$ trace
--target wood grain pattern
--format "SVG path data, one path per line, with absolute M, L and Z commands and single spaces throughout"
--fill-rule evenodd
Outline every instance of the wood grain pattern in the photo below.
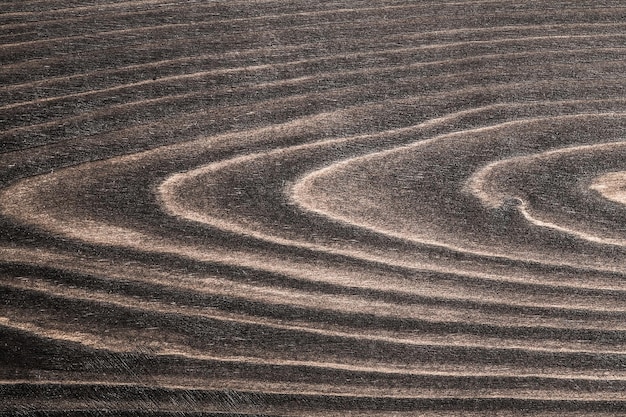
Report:
M 0 415 L 285 416 L 522 416 L 626 415 L 626 5 L 625 1 L 384 0 L 376 1 L 7 0 L 0 2 L 0 410 Z

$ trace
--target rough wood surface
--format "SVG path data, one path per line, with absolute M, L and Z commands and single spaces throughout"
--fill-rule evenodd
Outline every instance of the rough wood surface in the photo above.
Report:
M 626 415 L 626 4 L 623 0 L 537 1 L 392 1 L 2 0 L 0 14 L 0 415 L 40 416 L 117 415 L 421 416 Z

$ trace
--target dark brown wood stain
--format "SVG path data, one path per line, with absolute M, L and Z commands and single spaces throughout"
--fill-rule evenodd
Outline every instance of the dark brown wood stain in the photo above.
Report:
M 626 199 L 626 82 L 626 2 L 616 1 L 327 1 L 4 0 L 0 6 L 0 415 L 43 416 L 123 415 L 156 416 L 421 416 L 626 415 Z

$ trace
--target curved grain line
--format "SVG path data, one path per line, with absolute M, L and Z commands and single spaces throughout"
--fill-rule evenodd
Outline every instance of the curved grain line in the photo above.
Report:
M 464 364 L 464 372 L 451 372 L 448 366 L 438 364 L 413 366 L 374 363 L 370 364 L 360 364 L 294 360 L 239 356 L 216 356 L 194 352 L 182 352 L 175 346 L 151 351 L 151 357 L 176 357 L 192 360 L 220 363 L 237 363 L 248 366 L 266 366 L 304 368 L 315 370 L 340 371 L 387 376 L 402 375 L 418 377 L 428 376 L 459 377 L 543 378 L 557 380 L 578 379 L 582 381 L 587 380 L 600 380 L 607 377 L 607 372 L 602 370 L 586 369 L 581 370 L 560 368 L 552 369 L 530 366 L 519 368 L 514 377 L 510 376 L 511 366 L 494 365 L 484 366 L 468 364 Z M 119 340 L 115 345 L 111 344 L 112 338 L 104 335 L 96 335 L 79 332 L 67 333 L 48 328 L 43 328 L 34 323 L 23 322 L 0 316 L 0 326 L 14 329 L 50 340 L 61 341 L 80 345 L 90 349 L 104 350 L 117 353 L 128 353 L 133 351 L 123 340 Z M 610 380 L 622 382 L 625 378 L 624 371 L 611 371 Z
M 456 64 L 469 63 L 491 58 L 524 58 L 532 56 L 567 54 L 579 52 L 625 52 L 626 48 L 602 48 L 591 50 L 585 48 L 562 51 L 554 51 L 526 52 L 503 54 L 486 54 L 457 59 L 449 59 L 438 61 L 412 63 L 399 69 L 394 66 L 377 67 L 359 70 L 352 70 L 330 71 L 320 74 L 326 77 L 339 76 L 346 76 L 383 74 L 389 69 L 394 69 L 398 72 L 404 72 L 413 69 L 441 66 L 452 63 Z M 177 81 L 189 79 L 197 79 L 211 75 L 230 74 L 253 71 L 259 69 L 271 68 L 270 64 L 257 66 L 232 69 L 223 69 L 212 71 L 200 71 L 192 73 L 168 76 L 153 80 L 145 80 L 127 84 L 117 85 L 108 88 L 92 90 L 83 92 L 45 98 L 23 102 L 7 104 L 0 106 L 0 110 L 8 110 L 22 107 L 52 103 L 57 101 L 81 98 L 128 89 L 139 86 L 160 84 L 172 81 Z M 275 83 L 291 84 L 303 81 L 313 81 L 312 76 L 303 76 L 281 80 Z M 307 61 L 296 61 L 294 65 L 305 63 Z M 292 64 L 284 64 L 287 66 Z
M 596 25 L 600 27 L 611 27 L 616 28 L 626 26 L 626 24 L 613 22 L 609 23 L 601 23 L 590 24 L 582 23 L 568 23 L 545 25 L 503 26 L 499 26 L 491 28 L 471 28 L 451 29 L 443 31 L 427 31 L 405 32 L 401 34 L 385 35 L 379 40 L 390 42 L 404 40 L 426 40 L 430 39 L 435 40 L 441 37 L 452 35 L 461 35 L 485 33 L 503 31 L 505 36 L 512 31 L 516 32 L 520 30 L 531 31 L 538 31 L 543 34 L 545 30 L 578 29 L 595 29 Z M 3 65 L 0 71 L 25 65 L 31 66 L 39 61 L 49 62 L 50 57 L 31 59 L 24 63 L 20 62 L 16 63 L 11 62 Z M 288 50 L 295 47 L 300 47 L 308 45 L 314 45 L 314 43 L 298 43 L 298 44 L 281 45 L 281 50 Z M 246 53 L 264 50 L 268 48 L 256 48 L 252 49 L 239 49 L 237 53 Z M 143 44 L 147 47 L 153 47 L 161 44 L 147 42 Z M 357 38 L 347 38 L 351 41 Z M 63 52 L 61 56 L 68 55 Z M 82 51 L 83 56 L 87 51 Z M 271 50 L 277 50 L 273 46 Z M 315 43 L 320 45 L 320 41 Z
M 83 35 L 69 36 L 40 40 L 29 41 L 13 43 L 6 45 L 0 45 L 0 52 L 7 48 L 18 49 L 26 47 L 34 47 L 47 44 L 57 44 L 62 41 L 79 40 L 85 38 L 92 38 L 104 35 L 130 34 L 135 32 L 140 33 L 150 33 L 148 32 L 169 29 L 181 29 L 187 27 L 200 26 L 206 23 L 192 23 L 166 24 L 138 27 L 140 28 L 122 29 L 94 33 L 87 36 Z M 432 35 L 444 35 L 457 33 L 464 29 L 447 29 L 429 32 Z M 577 25 L 585 25 L 593 27 L 607 25 L 604 23 L 590 23 L 578 22 Z M 336 24 L 336 22 L 321 22 L 316 25 L 329 26 Z M 558 27 L 562 25 L 571 25 L 571 23 L 564 24 L 549 25 L 548 27 Z M 480 28 L 480 30 L 486 31 L 490 31 L 492 28 Z M 515 30 L 516 26 L 508 25 L 503 26 L 504 27 L 509 27 Z M 341 23 L 349 23 L 354 25 L 353 21 L 349 20 Z M 293 28 L 277 30 L 290 31 L 294 29 Z M 537 27 L 546 29 L 546 25 Z M 626 7 L 619 7 L 619 9 L 626 9 Z M 372 23 L 367 26 L 373 28 Z M 276 32 L 276 29 L 269 32 Z M 308 27 L 305 25 L 300 28 Z M 608 25 L 612 25 L 610 22 Z
M 61 288 L 57 289 L 49 285 L 37 283 L 28 285 L 21 283 L 2 283 L 1 287 L 33 291 L 51 297 L 92 303 L 100 305 L 108 305 L 125 309 L 153 314 L 172 315 L 191 321 L 201 318 L 227 323 L 251 325 L 270 330 L 283 330 L 314 335 L 351 340 L 355 342 L 371 341 L 395 345 L 427 347 L 457 347 L 537 352 L 561 352 L 581 354 L 596 354 L 619 355 L 624 352 L 611 345 L 588 346 L 567 341 L 548 343 L 539 348 L 534 340 L 526 341 L 522 338 L 503 338 L 493 339 L 477 337 L 455 337 L 453 342 L 431 335 L 425 334 L 418 337 L 410 333 L 394 332 L 379 332 L 379 334 L 363 334 L 360 330 L 333 326 L 315 327 L 299 324 L 289 325 L 267 318 L 260 319 L 221 311 L 209 312 L 210 309 L 187 306 L 173 306 L 165 302 L 149 301 L 140 301 L 124 296 L 112 296 L 108 294 L 89 291 Z M 539 325 L 521 320 L 513 326 L 508 326 L 507 330 L 518 329 L 528 331 L 537 326 L 543 329 L 565 330 L 569 327 L 550 326 L 543 323 Z M 601 327 L 601 329 L 613 332 L 625 332 L 624 328 Z M 598 330 L 597 326 L 575 328 L 577 331 Z
M 379 12 L 387 10 L 409 10 L 418 8 L 421 9 L 425 6 L 421 3 L 418 5 L 412 4 L 392 5 L 372 7 L 350 8 L 331 9 L 327 10 L 301 11 L 291 13 L 275 14 L 266 14 L 259 16 L 238 17 L 227 19 L 218 19 L 213 22 L 215 24 L 220 24 L 236 22 L 242 23 L 244 22 L 272 20 L 272 19 L 281 20 L 288 17 L 320 16 L 329 15 L 334 17 L 338 14 L 348 14 L 368 12 Z M 592 7 L 587 6 L 578 8 L 569 7 L 568 10 L 583 10 L 587 12 L 591 10 L 599 10 L 603 11 L 614 10 L 622 10 L 626 8 L 620 5 L 614 6 L 604 6 Z M 41 25 L 49 22 L 54 23 L 71 21 L 76 19 L 65 17 L 61 19 L 46 21 L 38 21 L 36 25 Z M 147 10 L 123 13 L 121 17 L 125 16 L 129 16 L 150 12 Z M 162 27 L 184 27 L 184 25 L 192 26 L 199 23 L 194 23 L 184 24 L 169 24 Z M 474 2 L 472 4 L 486 4 L 499 3 L 499 0 L 484 0 L 486 1 Z M 66 37 L 59 37 L 55 38 L 46 39 L 45 42 L 52 42 L 69 39 Z M 461 2 L 450 2 L 442 4 L 446 6 L 453 5 L 461 5 L 466 6 L 466 4 Z M 118 31 L 112 31 L 96 32 L 96 34 L 103 34 L 118 33 Z M 85 8 L 73 8 L 65 11 L 81 11 Z M 10 47 L 21 45 L 22 43 L 3 45 Z M 136 27 L 132 30 L 142 30 L 147 27 Z M 176 6 L 168 8 L 169 10 L 183 7 L 185 6 Z M 16 27 L 12 25 L 7 25 L 6 29 L 12 29 Z M 41 42 L 41 40 L 24 42 L 23 44 L 28 44 L 31 42 Z M 350 22 L 353 20 L 340 20 L 340 22 Z M 330 22 L 319 22 L 317 24 L 327 24 Z M 159 26 L 154 27 L 150 26 L 150 28 L 159 28 Z M 119 33 L 128 33 L 125 30 Z M 294 27 L 302 27 L 295 24 Z M 119 13 L 115 16 L 120 16 Z
M 329 61 L 338 58 L 345 59 L 349 58 L 354 59 L 383 55 L 392 55 L 423 50 L 442 49 L 450 47 L 461 47 L 475 45 L 493 45 L 532 41 L 564 39 L 568 40 L 575 39 L 588 39 L 619 38 L 626 37 L 626 34 L 617 33 L 612 33 L 577 35 L 534 36 L 505 39 L 455 42 L 451 42 L 436 44 L 430 44 L 411 47 L 388 48 L 378 51 L 359 52 L 325 55 L 321 57 L 282 62 L 278 65 L 274 64 L 259 65 L 250 67 L 255 69 L 280 67 L 285 66 Z M 94 71 L 67 76 L 49 77 L 43 80 L 32 81 L 20 84 L 10 84 L 0 87 L 6 91 L 12 91 L 21 88 L 43 87 L 61 81 L 65 82 L 77 78 L 100 75 L 104 76 L 113 73 L 117 73 L 121 71 L 132 71 L 162 66 L 167 64 L 192 62 L 198 60 L 220 59 L 229 53 L 205 55 L 187 56 L 173 59 L 154 61 L 144 64 L 138 64 L 106 70 Z M 247 71 L 247 67 L 231 67 L 215 70 L 217 74 L 228 71 Z M 258 53 L 260 49 L 253 49 L 251 53 Z M 243 53 L 238 51 L 234 55 L 239 56 Z

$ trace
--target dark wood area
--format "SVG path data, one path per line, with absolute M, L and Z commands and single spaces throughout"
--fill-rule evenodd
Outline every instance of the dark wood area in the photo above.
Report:
M 0 0 L 0 416 L 540 416 L 626 415 L 626 2 L 622 0 L 486 1 L 381 1 Z

